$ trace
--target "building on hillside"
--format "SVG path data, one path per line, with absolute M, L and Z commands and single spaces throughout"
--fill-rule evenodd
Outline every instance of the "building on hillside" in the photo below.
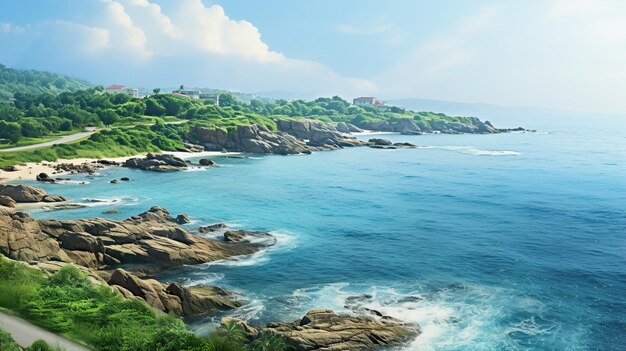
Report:
M 353 99 L 353 104 L 357 106 L 374 106 L 378 107 L 385 106 L 385 102 L 381 101 L 374 97 L 359 97 Z
M 215 93 L 201 93 L 199 96 L 200 100 L 201 99 L 211 100 L 214 101 L 215 105 L 219 106 L 219 94 Z
M 106 92 L 111 93 L 121 93 L 126 94 L 134 98 L 138 98 L 139 96 L 139 89 L 129 88 L 127 86 L 121 85 L 112 85 L 107 87 L 106 88 Z

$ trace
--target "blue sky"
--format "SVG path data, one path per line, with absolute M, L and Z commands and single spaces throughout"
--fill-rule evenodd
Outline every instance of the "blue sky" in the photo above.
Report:
M 336 94 L 349 98 L 358 95 L 375 95 L 385 99 L 410 97 L 523 106 L 534 106 L 583 111 L 626 112 L 626 2 L 581 0 L 481 1 L 428 1 L 318 0 L 314 1 L 270 0 L 259 2 L 243 0 L 22 0 L 0 2 L 0 62 L 11 67 L 53 70 L 103 84 L 119 83 L 144 87 L 188 85 L 222 88 L 250 92 L 290 92 L 307 97 Z

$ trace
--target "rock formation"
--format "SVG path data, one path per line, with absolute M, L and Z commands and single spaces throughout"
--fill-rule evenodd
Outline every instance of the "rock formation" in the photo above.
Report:
M 224 150 L 266 154 L 279 154 L 284 155 L 304 153 L 310 153 L 311 151 L 335 149 L 345 147 L 365 145 L 362 141 L 343 135 L 333 126 L 324 122 L 309 120 L 277 120 L 278 131 L 274 132 L 263 125 L 258 124 L 245 126 L 238 126 L 236 130 L 230 132 L 217 128 L 212 129 L 199 126 L 194 127 L 187 136 L 202 144 L 207 150 L 218 151 Z
M 111 275 L 107 283 L 115 290 L 127 299 L 136 298 L 141 299 L 154 308 L 173 315 L 180 316 L 192 316 L 218 310 L 232 309 L 243 305 L 233 294 L 221 288 L 212 286 L 184 287 L 176 283 L 163 283 L 153 279 L 142 279 L 122 269 L 116 269 Z
M 250 339 L 254 339 L 263 331 L 283 336 L 292 345 L 298 350 L 302 351 L 313 350 L 328 351 L 373 350 L 391 347 L 399 347 L 411 341 L 421 332 L 418 325 L 406 324 L 386 316 L 380 317 L 339 315 L 330 310 L 311 310 L 302 319 L 289 323 L 270 323 L 261 328 L 255 328 L 242 321 L 226 318 L 221 321 L 224 324 L 234 320 Z
M 169 154 L 158 154 L 148 153 L 145 158 L 131 158 L 125 161 L 123 165 L 125 167 L 142 169 L 143 170 L 165 172 L 182 170 L 187 169 L 187 163 L 180 158 Z
M 34 220 L 27 213 L 13 211 L 0 206 L 0 253 L 10 258 L 25 261 L 51 261 L 70 262 L 92 269 L 101 269 L 125 265 L 131 265 L 137 270 L 152 272 L 188 264 L 200 264 L 230 257 L 252 254 L 267 244 L 247 241 L 241 242 L 229 242 L 200 238 L 189 233 L 177 225 L 174 218 L 165 210 L 159 207 L 153 207 L 149 211 L 122 221 L 116 221 L 99 218 L 91 219 L 58 221 L 54 220 Z
M 45 190 L 38 188 L 26 185 L 6 185 L 0 184 L 0 196 L 6 196 L 12 199 L 17 203 L 49 202 L 57 202 L 66 201 L 67 199 L 61 196 L 53 196 L 49 195 Z
M 356 126 L 352 124 L 344 122 L 341 122 L 337 123 L 336 128 L 339 132 L 344 133 L 356 133 L 363 132 L 363 129 L 359 128 Z

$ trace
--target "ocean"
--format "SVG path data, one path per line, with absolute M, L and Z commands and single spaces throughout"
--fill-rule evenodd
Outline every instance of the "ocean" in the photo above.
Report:
M 79 175 L 71 177 L 89 184 L 37 184 L 50 192 L 90 205 L 82 209 L 55 211 L 30 210 L 35 218 L 70 218 L 99 217 L 123 219 L 159 204 L 174 214 L 188 213 L 192 220 L 187 229 L 222 221 L 236 228 L 272 231 L 278 238 L 277 246 L 251 257 L 177 269 L 160 277 L 189 285 L 214 284 L 236 291 L 249 303 L 229 314 L 257 323 L 297 320 L 312 308 L 328 308 L 343 312 L 356 307 L 371 308 L 404 321 L 419 323 L 423 332 L 406 350 L 626 350 L 626 116 L 558 115 L 492 117 L 493 124 L 533 128 L 538 132 L 489 135 L 381 135 L 394 141 L 407 141 L 424 147 L 414 149 L 380 150 L 368 148 L 350 148 L 301 156 L 248 155 L 244 158 L 216 158 L 221 167 L 174 173 L 153 173 L 121 168 L 107 168 L 94 177 Z M 200 334 L 214 327 L 220 316 L 187 321 Z M 133 180 L 110 185 L 109 180 L 128 176 Z M 87 204 L 86 200 L 95 198 L 107 201 Z M 120 210 L 118 214 L 103 214 L 110 209 Z

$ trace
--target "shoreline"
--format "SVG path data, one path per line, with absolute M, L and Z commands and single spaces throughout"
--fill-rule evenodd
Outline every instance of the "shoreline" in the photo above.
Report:
M 17 170 L 12 172 L 0 170 L 0 184 L 17 181 L 35 180 L 38 173 L 48 173 L 52 177 L 64 176 L 73 173 L 64 171 L 56 171 L 55 166 L 62 164 L 80 165 L 86 163 L 91 163 L 95 161 L 102 160 L 112 161 L 122 163 L 129 159 L 139 157 L 144 157 L 147 153 L 137 154 L 138 155 L 108 158 L 88 158 L 66 159 L 59 159 L 55 161 L 44 161 L 37 163 L 26 163 L 15 165 Z M 194 152 L 161 152 L 163 153 L 170 154 L 185 160 L 196 157 L 210 157 L 232 155 L 236 155 L 241 153 L 233 152 L 209 151 Z

